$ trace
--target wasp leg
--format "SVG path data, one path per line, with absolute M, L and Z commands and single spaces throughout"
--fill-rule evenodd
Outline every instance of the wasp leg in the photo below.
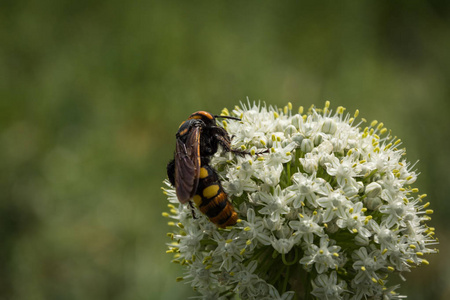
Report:
M 191 211 L 193 219 L 197 219 L 196 215 L 195 214 L 194 207 L 192 201 L 190 201 L 188 202 L 191 209 Z
M 252 155 L 252 153 L 251 152 L 247 150 L 237 149 L 231 148 L 231 145 L 229 141 L 222 136 L 216 136 L 217 139 L 220 144 L 224 149 L 227 152 L 231 152 L 238 155 L 242 156 L 247 155 Z M 255 152 L 255 155 L 259 156 L 259 155 L 270 152 L 269 151 L 269 149 L 266 149 L 261 151 Z
M 252 154 L 248 151 L 239 149 L 235 149 L 231 148 L 231 144 L 229 139 L 224 136 L 220 135 L 216 135 L 215 137 L 218 141 L 219 143 L 226 152 L 230 152 L 243 156 L 247 154 Z
M 266 150 L 260 150 L 262 151 L 255 152 L 255 155 L 259 156 L 260 155 L 266 153 L 270 152 L 269 151 L 269 149 L 264 149 Z
M 246 150 L 236 149 L 230 149 L 231 152 L 238 155 L 242 156 L 247 155 L 251 155 L 251 152 L 250 152 Z
M 252 153 L 248 151 L 244 150 L 236 149 L 231 149 L 230 151 L 233 153 L 237 154 L 241 156 L 248 155 L 252 155 Z M 259 151 L 254 153 L 254 155 L 258 156 L 262 154 L 270 152 L 269 151 L 269 149 L 264 149 L 266 150 Z

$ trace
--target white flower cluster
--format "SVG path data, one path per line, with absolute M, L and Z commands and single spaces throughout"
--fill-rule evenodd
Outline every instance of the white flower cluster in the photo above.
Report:
M 400 286 L 387 286 L 388 276 L 410 271 L 412 267 L 428 263 L 423 255 L 437 252 L 432 246 L 437 243 L 434 237 L 434 229 L 425 224 L 432 212 L 416 188 L 412 187 L 418 175 L 411 164 L 404 159 L 405 150 L 399 148 L 401 141 L 395 137 L 380 123 L 374 121 L 362 129 L 365 120 L 357 121 L 358 111 L 353 115 L 345 114 L 343 106 L 332 112 L 327 101 L 323 109 L 311 108 L 304 113 L 301 106 L 298 113 L 293 113 L 291 103 L 283 109 L 253 103 L 235 107 L 231 114 L 242 119 L 223 122 L 224 127 L 232 137 L 232 146 L 256 154 L 240 156 L 219 151 L 210 162 L 220 175 L 223 186 L 240 218 L 235 226 L 225 229 L 219 229 L 197 210 L 195 220 L 190 209 L 178 202 L 174 189 L 169 185 L 164 190 L 168 196 L 170 212 L 163 215 L 172 218 L 173 232 L 168 234 L 172 239 L 168 252 L 174 254 L 174 262 L 185 266 L 186 274 L 178 280 L 186 280 L 206 299 L 228 299 L 236 295 L 241 299 L 293 299 L 312 299 L 396 299 L 405 298 L 394 291 Z M 222 114 L 229 115 L 229 111 L 225 109 Z M 267 148 L 266 153 L 257 154 Z

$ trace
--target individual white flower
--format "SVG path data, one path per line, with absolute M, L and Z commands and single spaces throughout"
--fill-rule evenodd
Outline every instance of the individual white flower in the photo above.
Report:
M 295 142 L 290 143 L 284 147 L 283 147 L 281 142 L 276 142 L 271 149 L 271 151 L 269 155 L 268 156 L 266 163 L 267 166 L 272 166 L 276 168 L 277 168 L 281 167 L 282 169 L 284 163 L 290 162 L 291 158 L 291 152 L 295 147 Z
M 394 291 L 399 288 L 400 288 L 400 285 L 394 285 L 396 286 L 387 287 L 383 288 L 382 295 L 383 300 L 387 300 L 394 299 L 396 300 L 401 299 L 406 299 L 407 297 L 408 296 L 398 294 L 398 293 Z
M 272 235 L 272 239 L 271 244 L 274 249 L 278 252 L 282 254 L 286 254 L 291 251 L 292 247 L 296 244 L 296 241 L 293 236 L 291 236 L 287 238 L 277 238 L 273 236 Z
M 331 221 L 334 217 L 344 218 L 346 214 L 346 210 L 352 207 L 352 203 L 343 194 L 342 190 L 333 190 L 335 191 L 330 191 L 328 195 L 317 199 L 317 203 L 326 210 L 323 215 L 324 220 L 322 221 L 327 222 Z
M 290 212 L 290 209 L 287 203 L 290 202 L 293 197 L 293 193 L 287 190 L 282 190 L 279 184 L 274 190 L 273 194 L 265 192 L 260 192 L 258 195 L 258 201 L 264 205 L 264 207 L 258 210 L 259 214 L 268 215 L 272 222 L 278 222 L 280 219 L 282 217 Z
M 185 258 L 189 259 L 198 252 L 201 246 L 201 242 L 204 238 L 205 232 L 196 227 L 186 227 L 186 234 L 178 234 L 173 237 L 178 241 L 178 248 L 180 252 Z
M 237 157 L 237 162 L 234 166 L 234 168 L 229 167 L 229 171 L 226 175 L 228 180 L 224 183 L 224 187 L 227 191 L 229 195 L 241 196 L 245 192 L 252 192 L 257 190 L 257 184 L 250 178 L 253 174 L 254 170 L 252 164 L 254 163 L 252 158 Z
M 390 228 L 400 224 L 400 222 L 403 222 L 404 218 L 408 219 L 412 219 L 416 213 L 414 205 L 409 202 L 404 203 L 406 198 L 400 198 L 400 194 L 399 196 L 395 198 L 390 200 L 387 204 L 383 205 L 379 208 L 379 211 L 385 214 L 385 215 L 382 221 L 386 226 Z
M 266 283 L 263 279 L 259 278 L 255 273 L 258 264 L 256 261 L 252 261 L 246 266 L 238 266 L 238 270 L 235 271 L 232 277 L 232 281 L 236 283 L 236 286 L 234 290 L 241 298 L 246 299 L 255 299 L 262 296 L 269 294 L 270 285 Z
M 338 184 L 342 187 L 348 184 L 348 185 L 355 186 L 356 182 L 355 178 L 358 172 L 354 169 L 355 163 L 347 156 L 341 160 L 336 157 L 332 157 L 331 162 L 325 163 L 327 173 L 330 175 L 335 177 Z
M 299 213 L 299 221 L 290 221 L 289 226 L 294 230 L 293 234 L 297 240 L 303 239 L 306 243 L 311 244 L 314 242 L 314 236 L 320 236 L 318 237 L 324 236 L 323 227 L 318 224 L 320 216 L 317 214 L 310 216 Z
M 351 207 L 345 211 L 345 215 L 336 221 L 336 225 L 341 228 L 347 228 L 350 232 L 354 233 L 358 233 L 364 237 L 370 237 L 371 233 L 368 228 L 366 228 L 368 221 L 363 212 L 367 210 L 363 208 L 362 202 L 357 202 Z
M 371 220 L 369 221 L 370 225 L 374 234 L 374 242 L 380 245 L 380 248 L 384 253 L 385 249 L 390 250 L 395 250 L 398 244 L 398 233 L 399 232 L 390 230 L 386 225 L 381 225 L 376 222 L 377 221 Z
M 338 284 L 337 273 L 333 270 L 330 275 L 322 274 L 318 275 L 316 279 L 312 283 L 313 289 L 311 293 L 312 294 L 320 299 L 334 300 L 343 299 L 343 295 L 346 291 L 346 284 L 344 280 L 340 280 Z
M 367 279 L 372 280 L 374 279 L 378 281 L 380 279 L 377 271 L 385 267 L 386 263 L 381 254 L 380 250 L 376 249 L 368 253 L 368 249 L 366 247 L 362 247 L 352 253 L 352 259 L 354 260 L 353 267 L 356 270 L 357 274 L 354 279 L 357 284 Z
M 277 186 L 280 182 L 280 177 L 283 170 L 284 169 L 280 166 L 266 166 L 263 162 L 255 163 L 255 170 L 259 170 L 258 171 L 255 175 L 256 178 L 260 180 L 266 185 L 269 187 L 273 187 Z
M 293 185 L 286 188 L 294 193 L 293 202 L 292 204 L 294 208 L 299 208 L 305 205 L 305 202 L 309 203 L 312 207 L 316 208 L 318 206 L 316 200 L 318 195 L 326 195 L 331 188 L 323 178 L 317 178 L 315 174 L 309 176 L 305 176 L 301 173 L 295 173 L 292 177 Z
M 255 239 L 260 243 L 264 245 L 268 245 L 272 243 L 270 238 L 269 231 L 264 225 L 263 217 L 256 216 L 255 212 L 253 208 L 249 208 L 247 211 L 247 220 L 242 221 L 244 228 L 244 232 L 248 240 L 252 241 Z
M 225 237 L 218 233 L 219 232 L 214 232 L 213 235 L 212 240 L 216 242 L 217 246 L 213 252 L 213 256 L 220 264 L 219 269 L 223 269 L 227 271 L 231 271 L 235 262 L 239 262 L 243 260 L 241 253 L 241 251 L 245 246 L 246 241 L 239 238 L 235 232 L 231 232 Z
M 353 300 L 370 299 L 378 297 L 378 299 L 382 299 L 381 296 L 383 292 L 383 286 L 366 277 L 362 277 L 362 279 L 358 277 L 358 281 L 357 283 L 355 278 L 351 281 L 350 285 L 352 291 L 355 291 L 353 296 L 351 299 Z
M 265 297 L 262 299 L 279 300 L 290 300 L 294 297 L 295 293 L 293 291 L 289 291 L 285 292 L 281 295 L 275 287 L 271 286 L 270 290 L 269 291 L 269 297 Z
M 323 273 L 330 268 L 335 268 L 338 266 L 337 261 L 338 253 L 341 247 L 334 245 L 335 242 L 323 236 L 320 240 L 320 245 L 318 246 L 314 244 L 309 244 L 308 247 L 305 251 L 305 255 L 301 260 L 300 258 L 300 263 L 304 265 L 308 268 L 313 265 L 319 274 Z
M 184 278 L 186 280 L 192 284 L 196 286 L 203 291 L 210 291 L 212 286 L 213 287 L 218 285 L 217 277 L 214 272 L 210 269 L 205 269 L 201 261 L 196 260 L 191 263 L 192 267 L 187 269 L 187 273 Z

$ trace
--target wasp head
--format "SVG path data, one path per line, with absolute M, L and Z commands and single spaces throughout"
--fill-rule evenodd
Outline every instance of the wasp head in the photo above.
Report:
M 239 118 L 229 116 L 213 115 L 211 113 L 204 111 L 198 111 L 192 114 L 191 114 L 188 120 L 193 119 L 198 119 L 202 120 L 205 124 L 207 126 L 212 126 L 216 124 L 216 118 L 225 118 L 229 119 L 240 120 Z

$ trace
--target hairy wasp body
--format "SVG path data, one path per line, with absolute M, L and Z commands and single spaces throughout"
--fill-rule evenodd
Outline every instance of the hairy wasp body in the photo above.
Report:
M 223 189 L 216 171 L 209 165 L 210 157 L 218 151 L 219 144 L 226 151 L 232 151 L 241 154 L 246 154 L 247 152 L 232 149 L 230 137 L 224 128 L 217 126 L 215 117 L 237 119 L 233 117 L 220 116 L 216 116 L 204 111 L 199 111 L 194 113 L 185 121 L 180 126 L 176 135 L 176 147 L 174 157 L 167 165 L 167 174 L 171 183 L 175 188 L 178 199 L 182 204 L 193 200 L 201 212 L 207 216 L 211 222 L 222 228 L 229 226 L 235 225 L 237 220 L 237 214 L 232 205 L 228 200 L 228 196 Z

